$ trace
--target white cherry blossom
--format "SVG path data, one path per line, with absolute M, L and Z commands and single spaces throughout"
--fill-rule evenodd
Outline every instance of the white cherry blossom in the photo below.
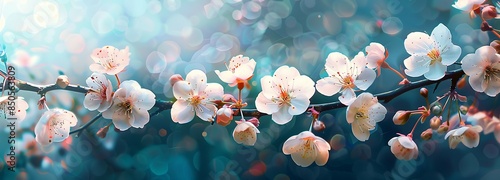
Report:
M 462 60 L 462 68 L 465 73 L 469 76 L 469 83 L 474 90 L 478 92 L 485 92 L 488 96 L 495 97 L 500 91 L 500 56 L 493 47 L 489 46 L 482 46 L 476 50 L 474 54 L 469 54 L 465 56 Z
M 339 92 L 343 93 L 338 98 L 341 103 L 348 105 L 353 102 L 356 97 L 354 90 L 357 88 L 361 90 L 365 90 L 372 84 L 376 77 L 376 72 L 372 69 L 366 68 L 367 62 L 364 54 L 360 51 L 350 62 L 345 55 L 337 52 L 329 54 L 326 60 L 325 69 L 328 74 L 328 77 L 323 78 L 317 81 L 316 87 L 319 93 L 327 96 L 331 96 Z
M 214 104 L 214 100 L 221 100 L 224 93 L 223 88 L 220 84 L 216 83 L 207 83 L 207 79 L 206 75 L 203 71 L 199 70 L 193 70 L 187 74 L 186 79 L 176 82 L 173 87 L 173 95 L 177 100 L 173 105 L 171 111 L 171 117 L 173 121 L 182 124 L 190 122 L 194 118 L 195 114 L 201 119 L 205 121 L 213 121 L 213 119 L 216 114 L 217 108 Z
M 451 34 L 448 28 L 444 24 L 440 24 L 435 27 L 430 36 L 421 32 L 413 32 L 408 35 L 404 42 L 405 49 L 411 56 L 404 60 L 404 64 L 407 69 L 405 69 L 405 73 L 409 76 L 414 77 L 418 77 L 424 75 L 424 77 L 430 80 L 438 80 L 444 77 L 447 67 L 455 62 L 459 57 L 461 53 L 461 48 L 458 46 L 453 44 L 451 40 Z
M 228 66 L 227 67 L 228 70 L 220 72 L 221 71 L 217 70 L 215 72 L 223 82 L 227 83 L 232 87 L 237 86 L 235 85 L 241 84 L 241 88 L 244 87 L 250 88 L 250 84 L 248 82 L 248 81 L 253 75 L 253 74 L 256 64 L 255 60 L 248 58 L 250 57 L 244 57 L 243 55 L 240 55 L 233 57 L 230 61 Z
M 13 119 L 21 121 L 25 119 L 26 117 L 27 112 L 26 112 L 29 107 L 28 103 L 25 101 L 23 97 L 19 97 L 19 96 L 12 101 L 14 104 L 10 103 L 9 96 L 4 96 L 0 97 L 0 118 L 5 119 Z M 12 109 L 14 110 L 9 110 Z
M 371 130 L 375 129 L 376 123 L 381 121 L 386 117 L 387 109 L 377 101 L 379 100 L 370 93 L 362 93 L 356 98 L 354 102 L 347 107 L 347 112 L 346 117 L 347 121 L 352 127 L 352 131 L 355 137 L 360 141 L 365 141 L 369 139 L 370 133 Z
M 70 111 L 56 108 L 47 111 L 43 114 L 37 124 L 36 124 L 34 132 L 35 132 L 36 141 L 42 145 L 48 145 L 54 142 L 61 142 L 65 140 L 65 139 L 69 137 L 70 127 L 77 125 L 77 119 L 74 113 Z
M 370 43 L 370 45 L 365 48 L 365 50 L 367 54 L 366 56 L 367 64 L 366 66 L 371 69 L 377 69 L 378 73 L 379 76 L 381 67 L 385 62 L 387 53 L 385 48 L 382 44 L 374 42 L 375 43 Z
M 105 46 L 102 48 L 97 48 L 92 52 L 91 57 L 94 61 L 94 64 L 91 64 L 89 68 L 92 72 L 105 73 L 109 75 L 114 75 L 119 73 L 124 70 L 125 67 L 129 65 L 130 60 L 129 55 L 130 57 L 129 48 L 125 46 L 125 49 L 120 50 L 112 46 Z
M 112 102 L 112 97 L 113 89 L 111 81 L 104 76 L 103 74 L 97 73 L 93 73 L 90 77 L 86 79 L 86 83 L 91 89 L 85 96 L 84 103 L 84 107 L 92 111 L 97 110 L 100 112 L 102 112 L 106 110 L 111 106 Z
M 253 146 L 255 143 L 257 139 L 257 133 L 261 133 L 260 132 L 254 124 L 250 122 L 246 121 L 236 121 L 237 125 L 238 124 L 235 128 L 233 132 L 233 137 L 235 141 L 239 144 L 242 144 L 248 146 Z
M 460 10 L 467 12 L 471 12 L 480 7 L 480 5 L 484 3 L 486 1 L 484 0 L 458 0 L 451 6 L 453 7 Z
M 293 117 L 293 115 L 299 115 L 306 111 L 310 103 L 310 99 L 315 92 L 314 83 L 308 76 L 300 75 L 299 71 L 296 68 L 287 66 L 280 66 L 275 72 L 273 76 L 264 76 L 261 80 L 262 92 L 259 93 L 256 99 L 256 107 L 258 111 L 263 113 L 272 114 L 272 120 L 278 124 L 282 125 L 288 123 Z
M 393 138 L 389 140 L 388 144 L 391 148 L 391 152 L 395 155 L 395 157 L 401 160 L 410 160 L 415 159 L 417 158 L 419 153 L 417 144 L 411 139 L 413 138 L 403 135 L 401 135 L 397 137 L 393 137 Z
M 480 136 L 479 133 L 484 129 L 480 126 L 476 125 L 477 126 L 463 126 L 456 129 L 451 130 L 445 135 L 445 139 L 449 139 L 449 147 L 454 150 L 461 141 L 465 146 L 469 148 L 473 148 L 478 146 L 480 140 Z
M 155 102 L 155 95 L 149 90 L 143 88 L 135 81 L 131 80 L 127 80 L 122 82 L 117 90 L 114 94 L 112 99 L 114 103 L 105 111 L 101 113 L 104 118 L 111 119 L 115 127 L 121 131 L 125 131 L 131 127 L 138 128 L 143 128 L 145 124 L 149 122 L 150 117 L 148 111 L 154 106 Z
M 326 164 L 329 158 L 329 150 L 331 150 L 330 144 L 322 138 L 315 135 L 309 131 L 304 131 L 299 134 L 293 136 L 286 140 L 284 144 L 282 149 L 283 153 L 287 155 L 291 154 L 292 160 L 298 165 L 302 167 L 306 167 L 311 165 L 314 161 L 318 166 L 322 166 Z

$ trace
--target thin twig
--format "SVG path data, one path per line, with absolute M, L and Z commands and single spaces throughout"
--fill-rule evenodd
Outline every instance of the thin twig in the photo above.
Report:
M 83 131 L 84 130 L 94 123 L 100 118 L 102 117 L 102 113 L 100 113 L 97 115 L 92 119 L 77 129 L 76 129 L 72 131 L 70 131 L 70 134 L 78 133 L 77 136 L 78 137 L 80 136 Z

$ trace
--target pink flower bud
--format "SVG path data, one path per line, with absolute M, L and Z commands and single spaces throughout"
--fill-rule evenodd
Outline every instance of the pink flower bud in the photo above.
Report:
M 420 91 L 420 95 L 424 97 L 425 98 L 429 97 L 428 96 L 428 89 L 426 88 L 421 88 Z
M 233 118 L 233 110 L 226 105 L 225 105 L 217 111 L 217 116 L 216 120 L 217 124 L 222 125 L 220 126 L 225 126 L 229 125 Z
M 407 122 L 410 117 L 411 113 L 407 111 L 397 111 L 393 118 L 393 121 L 395 125 L 403 125 Z
M 183 81 L 184 80 L 181 75 L 177 74 L 175 74 L 171 76 L 169 80 L 172 87 L 173 86 L 174 86 L 175 83 L 179 81 Z
M 38 109 L 41 110 L 45 108 L 46 99 L 44 95 L 42 98 L 40 98 L 37 104 L 38 105 Z
M 109 129 L 109 126 L 106 126 L 97 131 L 96 135 L 101 138 L 105 138 Z
M 410 84 L 410 81 L 409 80 L 405 78 L 406 79 L 404 79 L 398 83 L 400 84 L 398 85 L 405 85 Z
M 258 127 L 260 124 L 260 122 L 258 118 L 254 117 L 253 117 L 250 119 L 246 121 L 251 123 L 256 127 Z
M 428 140 L 432 138 L 433 132 L 431 128 L 430 128 L 426 130 L 421 133 L 421 138 L 424 140 Z
M 313 129 L 316 131 L 320 132 L 324 130 L 326 127 L 324 123 L 322 121 L 316 120 L 313 125 Z
M 237 102 L 237 101 L 233 95 L 231 94 L 224 94 L 222 97 L 223 102 Z
M 443 122 L 439 127 L 437 130 L 438 133 L 441 134 L 442 134 L 448 131 L 449 127 L 447 122 Z
M 497 11 L 495 7 L 490 5 L 487 6 L 482 9 L 482 17 L 486 20 L 492 19 L 496 17 L 497 15 Z
M 435 130 L 439 128 L 441 124 L 441 118 L 436 116 L 435 115 L 432 119 L 431 117 L 430 124 L 431 129 Z
M 64 89 L 65 88 L 69 85 L 70 81 L 69 83 L 69 78 L 65 75 L 62 75 L 58 76 L 58 77 L 56 81 L 56 84 L 60 87 Z

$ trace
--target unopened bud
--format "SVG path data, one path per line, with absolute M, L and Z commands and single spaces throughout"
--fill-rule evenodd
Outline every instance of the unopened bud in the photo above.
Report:
M 102 128 L 97 131 L 96 135 L 101 138 L 105 138 L 109 129 L 109 125 L 107 126 L 106 126 Z
M 69 85 L 70 81 L 69 83 L 69 78 L 65 75 L 62 75 L 58 76 L 58 77 L 56 81 L 56 84 L 60 87 L 64 89 L 65 88 Z
M 258 118 L 254 117 L 253 117 L 250 119 L 246 121 L 249 122 L 253 124 L 254 124 L 255 127 L 258 127 L 260 124 L 260 122 Z
M 461 88 L 465 87 L 466 83 L 466 76 L 464 76 L 464 77 L 460 79 L 457 83 L 457 88 L 459 89 L 463 89 Z
M 429 97 L 428 96 L 428 89 L 426 88 L 421 88 L 420 91 L 420 95 L 424 97 L 425 98 Z
M 231 94 L 224 94 L 222 97 L 222 101 L 225 102 L 237 102 L 237 101 L 233 95 Z
M 316 131 L 320 132 L 324 130 L 326 127 L 324 123 L 322 121 L 316 120 L 313 125 L 313 129 Z
M 421 133 L 421 138 L 424 140 L 428 140 L 432 138 L 433 134 L 432 128 L 431 130 L 430 128 L 426 130 Z
M 437 100 L 437 102 L 431 104 L 430 107 L 431 113 L 436 116 L 440 116 L 443 110 L 442 111 L 442 107 L 441 102 L 440 104 Z
M 404 79 L 398 83 L 400 84 L 398 85 L 405 85 L 410 84 L 410 81 L 409 80 L 405 78 L 406 79 Z
M 177 74 L 175 74 L 171 76 L 169 80 L 171 86 L 174 86 L 175 83 L 179 81 L 183 81 L 184 80 L 181 75 Z
M 41 110 L 45 108 L 46 99 L 44 95 L 42 98 L 40 98 L 37 104 L 38 105 L 38 109 Z
M 464 115 L 467 114 L 468 111 L 468 107 L 467 106 L 461 105 L 459 109 L 460 109 L 460 113 Z
M 229 107 L 226 105 L 225 105 L 217 111 L 216 123 L 222 126 L 226 126 L 229 125 L 233 118 L 233 110 Z
M 448 122 L 445 122 L 441 124 L 437 130 L 438 133 L 441 134 L 446 133 L 448 131 L 449 127 L 447 123 Z
M 497 11 L 495 7 L 491 5 L 489 5 L 483 8 L 482 9 L 482 16 L 485 20 L 489 20 L 495 18 L 497 15 Z
M 393 118 L 393 121 L 395 125 L 404 125 L 408 120 L 410 118 L 411 112 L 407 111 L 397 111 Z
M 431 117 L 430 124 L 431 129 L 435 130 L 439 128 L 441 124 L 441 118 L 437 116 L 434 116 L 432 119 Z

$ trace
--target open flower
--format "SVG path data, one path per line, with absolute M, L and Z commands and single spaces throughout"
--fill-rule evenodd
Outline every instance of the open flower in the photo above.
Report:
M 325 69 L 329 76 L 321 79 L 317 81 L 316 87 L 319 93 L 327 96 L 331 96 L 339 92 L 343 93 L 339 97 L 340 102 L 346 105 L 348 105 L 353 102 L 356 97 L 354 90 L 356 88 L 363 90 L 366 90 L 373 82 L 375 80 L 376 74 L 374 70 L 366 68 L 367 61 L 363 53 L 359 52 L 350 62 L 345 55 L 337 52 L 329 54 L 326 60 Z
M 256 65 L 256 64 L 255 60 L 251 59 L 248 58 L 250 57 L 244 57 L 243 55 L 240 55 L 233 57 L 230 61 L 228 66 L 227 67 L 228 70 L 221 72 L 219 70 L 215 70 L 215 72 L 223 82 L 227 83 L 232 87 L 239 85 L 238 88 L 242 89 L 244 87 L 250 88 L 250 83 L 249 85 L 248 81 L 253 75 L 254 69 Z
M 257 133 L 261 133 L 260 132 L 254 124 L 250 122 L 246 121 L 236 121 L 237 125 L 238 124 L 235 128 L 233 132 L 233 137 L 235 141 L 239 144 L 242 144 L 248 146 L 253 146 L 255 143 L 257 139 Z
M 224 93 L 223 88 L 220 84 L 216 83 L 207 83 L 207 79 L 206 75 L 203 71 L 199 70 L 193 70 L 188 73 L 185 80 L 181 80 L 174 84 L 173 89 L 173 95 L 177 100 L 173 105 L 171 111 L 171 117 L 173 121 L 182 124 L 190 122 L 194 117 L 195 114 L 201 119 L 205 121 L 213 121 L 213 117 L 216 115 L 217 108 L 214 104 L 214 100 L 221 100 Z
M 477 126 L 463 126 L 456 129 L 451 130 L 445 135 L 445 139 L 449 139 L 449 147 L 454 150 L 461 141 L 466 147 L 471 148 L 477 147 L 479 143 L 480 139 L 479 133 L 483 130 L 481 126 L 475 125 Z
M 304 131 L 299 134 L 293 136 L 286 140 L 284 144 L 282 150 L 285 155 L 291 154 L 292 160 L 298 165 L 302 167 L 306 167 L 310 165 L 315 161 L 318 166 L 322 166 L 326 164 L 329 158 L 329 151 L 331 148 L 329 143 L 322 138 L 315 135 L 309 131 Z
M 86 79 L 86 83 L 91 89 L 85 96 L 84 103 L 84 107 L 92 111 L 97 109 L 100 113 L 106 110 L 111 106 L 112 102 L 112 97 L 113 89 L 111 81 L 104 76 L 103 74 L 97 73 L 93 73 L 90 77 Z
M 377 72 L 379 76 L 380 74 L 380 70 L 382 65 L 384 64 L 387 57 L 386 56 L 386 50 L 384 46 L 382 44 L 378 43 L 370 43 L 370 45 L 365 48 L 365 50 L 367 54 L 366 56 L 367 64 L 366 66 L 371 69 L 377 69 Z
M 150 117 L 148 111 L 154 106 L 155 102 L 155 95 L 149 90 L 141 88 L 141 87 L 137 82 L 132 80 L 128 80 L 121 83 L 118 90 L 114 93 L 113 98 L 113 104 L 105 111 L 101 113 L 104 118 L 111 119 L 115 127 L 123 132 L 131 127 L 139 128 L 143 128 L 145 124 L 149 122 Z
M 471 18 L 475 17 L 474 15 L 474 11 L 479 8 L 480 8 L 481 4 L 482 4 L 486 1 L 484 0 L 458 0 L 451 6 L 453 7 L 460 10 L 467 12 L 470 14 Z
M 48 145 L 54 142 L 61 142 L 65 140 L 65 139 L 69 137 L 70 127 L 77 125 L 77 119 L 74 113 L 70 111 L 56 108 L 47 111 L 44 113 L 38 122 L 35 127 L 35 131 L 36 141 L 42 145 Z
M 124 70 L 124 68 L 128 65 L 130 61 L 129 56 L 130 55 L 128 46 L 124 49 L 120 50 L 112 46 L 105 46 L 102 48 L 98 48 L 93 51 L 91 57 L 95 63 L 90 65 L 90 70 L 94 72 L 105 73 L 110 75 L 114 75 Z
M 382 121 L 385 117 L 386 112 L 387 114 L 387 110 L 382 104 L 378 103 L 378 99 L 369 93 L 362 93 L 356 98 L 354 102 L 347 107 L 347 111 L 346 118 L 348 123 L 352 125 L 352 131 L 355 137 L 360 141 L 365 141 L 369 139 L 370 134 L 370 130 L 374 130 L 376 123 Z
M 26 117 L 27 112 L 26 111 L 29 107 L 27 102 L 25 101 L 23 97 L 19 97 L 19 95 L 15 100 L 11 101 L 15 104 L 10 103 L 9 96 L 4 96 L 0 97 L 0 118 L 5 119 L 13 119 L 18 120 L 20 121 L 25 119 Z M 14 110 L 9 110 L 9 107 L 11 107 L 14 106 Z
M 474 54 L 469 54 L 465 56 L 462 60 L 462 68 L 469 77 L 469 82 L 471 86 L 475 91 L 480 92 L 485 92 L 489 96 L 493 97 L 500 93 L 500 56 L 493 47 L 489 46 L 482 46 L 476 50 Z
M 256 99 L 256 107 L 258 111 L 263 113 L 272 114 L 272 120 L 278 124 L 282 125 L 288 123 L 293 117 L 293 115 L 299 115 L 306 111 L 310 103 L 309 99 L 312 97 L 315 91 L 314 82 L 308 76 L 300 75 L 299 71 L 296 68 L 287 66 L 280 66 L 275 72 L 273 76 L 264 76 L 261 80 L 262 92 L 259 93 Z
M 459 57 L 461 53 L 461 48 L 451 42 L 451 34 L 448 28 L 444 24 L 440 24 L 435 27 L 430 36 L 421 32 L 413 32 L 408 35 L 404 42 L 405 49 L 411 56 L 404 60 L 404 64 L 407 69 L 405 69 L 405 73 L 409 76 L 414 77 L 418 77 L 424 75 L 424 77 L 430 80 L 438 80 L 444 76 L 448 66 L 454 63 Z
M 410 160 L 415 159 L 417 158 L 419 153 L 418 148 L 416 144 L 412 139 L 413 138 L 403 135 L 401 133 L 399 137 L 393 137 L 393 138 L 389 140 L 388 144 L 391 148 L 391 152 L 395 155 L 395 157 L 401 160 Z

